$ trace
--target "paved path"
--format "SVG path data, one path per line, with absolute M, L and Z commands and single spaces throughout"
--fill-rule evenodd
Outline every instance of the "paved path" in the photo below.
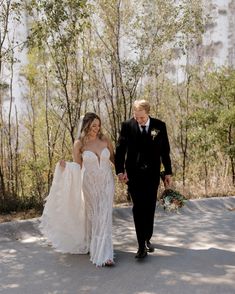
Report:
M 114 246 L 116 257 L 116 266 L 112 268 L 97 268 L 89 262 L 89 255 L 77 255 L 61 254 L 46 245 L 45 241 L 38 231 L 38 219 L 0 224 L 0 294 L 235 294 L 235 209 L 235 197 L 229 197 L 189 201 L 179 214 L 166 213 L 161 208 L 157 208 L 155 220 L 155 236 L 153 240 L 156 248 L 155 252 L 142 261 L 135 260 L 136 243 L 130 207 L 114 209 Z

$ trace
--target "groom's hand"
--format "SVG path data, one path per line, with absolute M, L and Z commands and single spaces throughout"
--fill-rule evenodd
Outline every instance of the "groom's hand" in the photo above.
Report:
M 165 175 L 164 181 L 164 185 L 165 189 L 171 188 L 170 187 L 172 183 L 172 179 L 171 175 Z

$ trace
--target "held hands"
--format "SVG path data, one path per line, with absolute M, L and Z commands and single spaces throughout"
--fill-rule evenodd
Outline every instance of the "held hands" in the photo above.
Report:
M 171 187 L 172 183 L 172 179 L 171 175 L 165 175 L 164 180 L 164 185 L 165 189 L 167 189 Z M 119 173 L 118 176 L 119 181 L 122 183 L 127 183 L 129 179 L 128 178 L 127 173 Z
M 119 181 L 122 183 L 127 183 L 128 182 L 128 178 L 127 173 L 119 173 L 118 176 Z

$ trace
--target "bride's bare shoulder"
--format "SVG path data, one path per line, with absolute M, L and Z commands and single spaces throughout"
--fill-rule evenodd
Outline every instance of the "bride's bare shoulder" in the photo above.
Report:
M 74 143 L 73 148 L 73 152 L 77 153 L 78 154 L 82 153 L 81 152 L 82 146 L 82 142 L 78 139 L 79 140 L 75 140 Z
M 108 142 L 110 141 L 109 137 L 105 134 L 106 135 L 103 134 L 101 138 L 100 137 L 101 141 L 109 143 Z

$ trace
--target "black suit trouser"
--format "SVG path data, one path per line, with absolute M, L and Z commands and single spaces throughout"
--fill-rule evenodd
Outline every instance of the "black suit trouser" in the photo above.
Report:
M 145 242 L 150 240 L 152 236 L 153 232 L 154 222 L 154 218 L 157 196 L 157 191 L 159 183 L 159 179 L 155 178 L 155 179 L 151 178 L 151 174 L 147 172 L 136 173 L 134 176 L 129 177 L 128 190 L 132 199 L 133 205 L 133 215 L 136 232 L 139 248 L 143 249 L 145 245 Z

